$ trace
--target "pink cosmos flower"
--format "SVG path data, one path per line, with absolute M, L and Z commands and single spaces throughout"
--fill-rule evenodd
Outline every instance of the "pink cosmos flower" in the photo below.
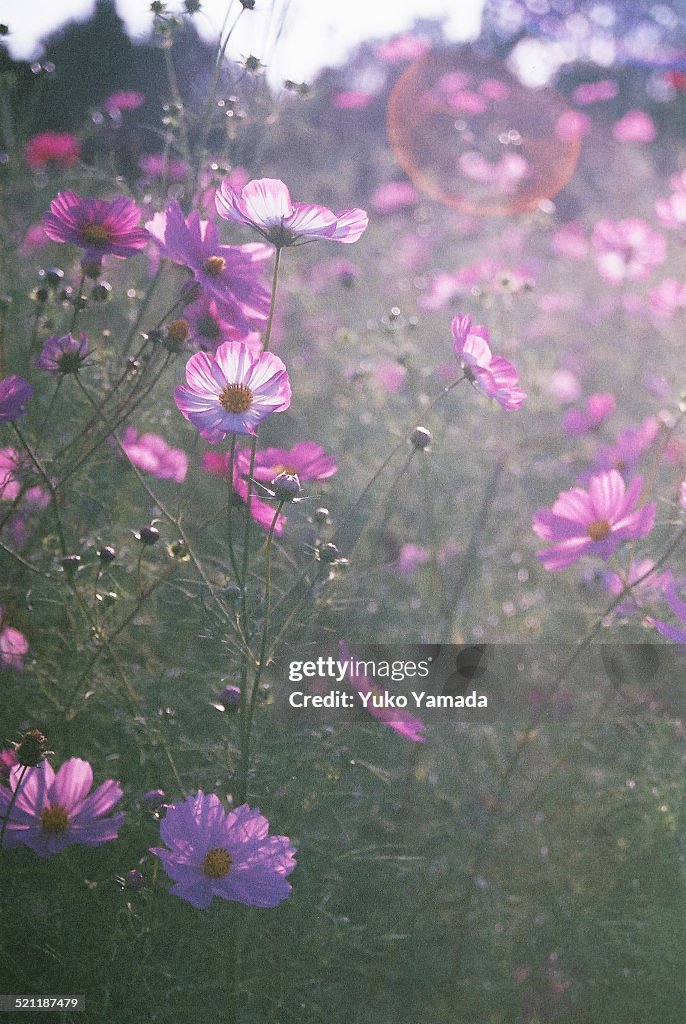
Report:
M 89 353 L 87 343 L 87 336 L 83 332 L 77 339 L 69 333 L 62 337 L 55 334 L 51 336 L 45 341 L 39 358 L 35 361 L 35 365 L 50 372 L 53 376 L 77 373 L 85 363 Z
M 594 555 L 607 560 L 624 541 L 645 536 L 652 530 L 655 520 L 656 504 L 650 503 L 635 509 L 643 484 L 642 479 L 637 476 L 627 488 L 621 474 L 615 469 L 591 477 L 588 492 L 579 487 L 561 493 L 551 509 L 541 509 L 534 517 L 533 525 L 534 533 L 553 544 L 537 554 L 546 569 L 556 571 L 566 568 L 584 555 Z
M 657 418 L 652 416 L 646 418 L 638 428 L 627 428 L 621 431 L 613 445 L 604 446 L 599 450 L 596 461 L 597 469 L 616 469 L 623 473 L 633 470 L 645 452 L 649 450 L 655 441 L 660 431 L 660 423 Z
M 670 318 L 679 311 L 686 309 L 686 284 L 673 278 L 667 278 L 654 288 L 650 289 L 648 298 L 651 311 L 657 318 Z M 685 219 L 686 217 L 686 206 L 685 208 Z
M 474 384 L 488 397 L 494 399 L 506 410 L 512 410 L 520 408 L 526 398 L 526 394 L 518 385 L 518 376 L 514 366 L 502 357 L 492 355 L 489 345 L 489 334 L 484 326 L 473 326 L 471 316 L 458 314 L 454 319 L 451 326 L 454 341 L 453 350 L 462 365 L 465 375 L 470 382 Z
M 384 42 L 376 47 L 374 53 L 377 59 L 390 64 L 418 59 L 431 48 L 428 40 L 420 36 L 406 34 Z
M 593 244 L 597 251 L 596 265 L 601 276 L 606 282 L 615 285 L 620 285 L 627 281 L 642 280 L 648 276 L 655 267 L 660 265 L 665 261 L 667 253 L 665 236 L 651 229 L 645 221 L 639 218 L 630 218 L 618 221 L 602 219 L 596 223 L 593 233 Z
M 4 623 L 4 608 L 0 605 L 0 667 L 20 671 L 23 666 L 23 659 L 28 650 L 28 642 L 23 634 L 15 628 Z M 2 813 L 0 804 L 0 814 Z
M 110 94 L 105 100 L 102 105 L 103 110 L 111 116 L 118 116 L 122 111 L 138 109 L 145 103 L 145 97 L 142 93 L 131 90 L 122 90 Z
M 597 428 L 606 420 L 616 407 L 616 401 L 612 393 L 597 393 L 592 395 L 587 399 L 584 409 L 568 409 L 563 418 L 563 426 L 567 433 L 573 436 L 579 436 Z
M 0 750 L 0 784 L 6 784 L 9 779 L 9 774 L 11 769 L 18 761 L 15 749 L 10 747 Z
M 337 472 L 336 460 L 331 456 L 327 455 L 323 447 L 311 441 L 303 441 L 286 450 L 279 448 L 267 448 L 256 452 L 253 469 L 253 478 L 268 487 L 272 480 L 280 473 L 296 475 L 301 483 L 309 481 L 325 481 Z M 248 475 L 250 471 L 250 453 L 245 449 L 237 448 L 234 458 L 233 489 L 243 501 L 247 502 L 248 488 Z M 266 531 L 271 528 L 276 508 L 260 497 L 263 493 L 259 486 L 252 489 L 250 514 Z M 213 452 L 206 452 L 201 463 L 206 471 L 228 478 L 229 455 L 223 456 Z M 275 532 L 281 534 L 287 518 L 281 513 L 276 521 Z
M 220 245 L 217 226 L 209 221 L 202 221 L 197 211 L 192 211 L 188 218 L 184 218 L 180 205 L 175 201 L 170 203 L 165 214 L 158 214 L 145 225 L 155 241 L 168 258 L 189 268 L 206 295 L 214 299 L 229 322 L 244 332 L 248 331 L 256 324 L 264 323 L 268 315 L 270 296 L 262 282 L 260 264 L 272 254 L 268 247 L 257 243 L 241 246 Z
M 680 596 L 683 589 L 683 581 L 678 582 L 673 580 L 665 587 L 664 596 L 675 617 L 683 624 L 679 626 L 647 616 L 645 621 L 652 626 L 663 636 L 676 643 L 686 643 L 686 601 Z
M 160 479 L 171 479 L 181 484 L 185 479 L 188 466 L 188 456 L 184 451 L 170 446 L 160 435 L 153 433 L 138 434 L 134 426 L 127 426 L 124 431 L 121 440 L 124 451 L 134 466 Z
M 0 424 L 18 419 L 27 413 L 26 405 L 33 393 L 33 388 L 25 379 L 18 375 L 11 375 L 0 380 Z
M 29 846 L 40 857 L 44 858 L 75 844 L 95 846 L 116 838 L 124 817 L 123 812 L 106 817 L 123 795 L 118 782 L 109 779 L 88 796 L 93 780 L 92 768 L 86 760 L 72 758 L 64 762 L 56 774 L 47 760 L 42 760 L 38 766 L 25 769 L 19 764 L 10 769 L 10 791 L 0 786 L 0 817 L 7 814 L 12 795 L 21 781 L 19 793 L 10 814 L 5 840 L 5 847 Z
M 190 796 L 182 803 L 168 806 L 160 827 L 160 836 L 167 847 L 151 848 L 151 852 L 160 858 L 169 877 L 175 883 L 169 891 L 199 909 L 207 909 L 215 897 L 258 907 L 275 907 L 291 893 L 291 886 L 285 879 L 296 867 L 295 850 L 287 836 L 268 836 L 269 822 L 259 811 L 244 804 L 227 814 L 217 796 L 213 794 L 205 795 L 200 789 L 195 796 Z
M 365 211 L 356 208 L 335 213 L 323 206 L 304 203 L 293 203 L 287 186 L 281 180 L 264 178 L 250 181 L 240 190 L 230 184 L 229 179 L 225 179 L 217 190 L 216 201 L 217 211 L 222 218 L 251 226 L 267 241 L 279 248 L 317 239 L 326 239 L 349 243 L 357 241 L 367 227 L 368 217 Z
M 356 90 L 348 90 L 336 93 L 331 100 L 331 105 L 334 109 L 343 110 L 356 110 L 366 108 L 374 99 L 374 95 L 369 93 Z
M 50 495 L 48 491 L 40 486 L 26 487 L 26 481 L 31 478 L 34 468 L 28 459 L 22 457 L 16 449 L 10 446 L 0 449 L 0 500 L 13 501 L 23 492 L 22 499 L 36 508 L 43 508 L 50 502 Z
M 377 212 L 383 214 L 396 212 L 401 209 L 405 209 L 416 204 L 419 198 L 417 191 L 410 182 L 402 181 L 391 181 L 378 186 L 371 198 L 371 205 Z
M 377 686 L 373 680 L 356 670 L 353 659 L 345 641 L 339 641 L 339 647 L 341 658 L 347 663 L 346 672 L 347 679 L 351 686 L 362 696 L 372 694 L 366 706 L 367 711 L 379 721 L 388 726 L 411 742 L 425 742 L 424 730 L 425 726 L 417 717 L 402 709 L 374 706 L 374 701 L 381 702 L 386 693 Z
M 686 479 L 680 484 L 679 502 L 682 508 L 686 509 Z
M 633 110 L 628 112 L 618 121 L 613 125 L 612 134 L 617 141 L 646 143 L 651 142 L 656 138 L 656 127 L 649 115 L 639 110 Z
M 578 262 L 585 260 L 588 254 L 589 247 L 582 226 L 577 222 L 573 221 L 561 225 L 551 236 L 551 246 L 554 252 L 563 257 Z
M 291 390 L 286 369 L 282 361 L 271 352 L 252 353 L 242 342 L 226 342 L 219 346 L 214 355 L 199 351 L 189 359 L 186 368 L 187 385 L 175 388 L 174 398 L 182 415 L 196 426 L 202 437 L 214 444 L 223 440 L 227 434 L 254 434 L 258 424 L 271 413 L 283 411 L 290 406 Z
M 557 119 L 555 125 L 555 136 L 562 141 L 573 141 L 577 139 L 581 139 L 589 135 L 592 129 L 592 121 L 585 113 L 573 110 L 569 110 L 562 113 Z
M 631 590 L 614 610 L 616 615 L 627 616 L 635 614 L 647 605 L 653 605 L 661 599 L 666 587 L 672 582 L 672 574 L 670 570 L 665 570 L 661 572 L 654 572 L 654 562 L 649 559 L 640 559 L 632 562 L 628 575 L 627 582 L 633 585 Z M 623 592 L 625 583 L 624 579 L 614 572 L 608 572 L 605 576 L 605 585 L 610 592 L 616 596 Z
M 165 177 L 168 182 L 183 181 L 189 171 L 184 161 L 165 159 L 164 154 L 160 153 L 142 155 L 138 161 L 138 165 L 142 172 L 149 178 L 160 178 Z
M 77 137 L 70 133 L 62 133 L 51 131 L 46 131 L 32 136 L 28 141 L 24 150 L 24 158 L 28 166 L 33 170 L 40 170 L 50 163 L 54 163 L 63 168 L 71 167 L 77 162 L 81 154 L 81 144 Z
M 616 81 L 609 79 L 605 79 L 599 81 L 581 84 L 574 89 L 572 97 L 575 102 L 581 105 L 587 105 L 598 102 L 610 100 L 616 97 L 619 92 L 619 87 Z
M 46 234 L 54 241 L 72 243 L 85 249 L 85 259 L 96 261 L 109 254 L 122 258 L 134 255 L 145 247 L 149 240 L 149 234 L 139 226 L 141 213 L 134 201 L 122 196 L 112 201 L 82 197 L 70 190 L 59 194 L 51 203 L 49 212 L 44 215 L 43 224 Z

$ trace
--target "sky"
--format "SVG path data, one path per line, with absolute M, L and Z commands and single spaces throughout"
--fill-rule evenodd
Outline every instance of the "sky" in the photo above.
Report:
M 252 54 L 267 64 L 269 77 L 278 82 L 286 78 L 309 82 L 320 67 L 342 63 L 352 48 L 363 39 L 382 38 L 408 30 L 416 18 L 444 18 L 447 36 L 456 39 L 474 38 L 478 33 L 483 0 L 328 0 L 256 0 L 255 11 L 242 13 L 234 37 L 233 56 L 242 57 Z M 4 40 L 15 59 L 38 59 L 41 53 L 40 40 L 69 20 L 89 18 L 96 0 L 0 0 L 0 21 L 9 25 L 11 34 Z M 230 20 L 241 9 L 238 0 L 202 0 L 202 11 L 194 17 L 196 28 L 206 39 L 215 40 L 229 4 Z M 115 5 L 132 36 L 146 36 L 152 22 L 149 0 L 115 0 Z M 182 6 L 182 0 L 168 0 L 169 11 L 178 11 Z M 275 47 L 276 30 L 281 23 L 285 26 Z

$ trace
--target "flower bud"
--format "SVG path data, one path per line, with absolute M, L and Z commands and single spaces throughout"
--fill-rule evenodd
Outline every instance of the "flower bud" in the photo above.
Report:
M 143 888 L 145 884 L 144 875 L 137 869 L 132 869 L 127 871 L 124 877 L 124 882 L 125 888 L 136 890 Z
M 146 810 L 155 811 L 162 807 L 166 801 L 166 793 L 161 789 L 159 788 L 144 792 L 140 799 L 141 804 Z
M 98 552 L 98 556 L 102 565 L 108 565 L 116 558 L 116 550 L 110 545 L 104 545 Z
M 410 436 L 410 441 L 416 450 L 424 450 L 431 444 L 432 438 L 431 432 L 428 429 L 418 425 L 412 432 Z
M 157 543 L 160 538 L 160 531 L 152 524 L 141 527 L 138 531 L 134 532 L 134 537 L 144 545 L 151 546 Z
M 238 708 L 241 698 L 241 693 L 239 687 L 232 685 L 226 685 L 219 695 L 219 702 L 223 705 L 226 710 L 234 710 Z
M 290 502 L 300 494 L 302 489 L 297 474 L 292 474 L 285 472 L 281 472 L 270 482 L 270 487 L 273 492 L 276 499 L 281 502 Z
M 318 547 L 317 552 L 319 560 L 328 564 L 334 564 L 340 557 L 340 553 L 335 544 L 328 542 Z
M 71 580 L 77 571 L 81 563 L 81 556 L 77 554 L 73 554 L 65 556 L 61 560 L 61 567 Z

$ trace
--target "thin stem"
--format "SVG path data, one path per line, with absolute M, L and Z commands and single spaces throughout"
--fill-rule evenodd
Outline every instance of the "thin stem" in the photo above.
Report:
M 237 799 L 239 804 L 244 803 L 247 797 L 247 785 L 249 766 L 252 724 L 261 680 L 266 662 L 267 644 L 270 620 L 272 579 L 271 574 L 271 554 L 275 528 L 284 503 L 280 500 L 271 523 L 266 543 L 265 564 L 264 606 L 259 658 L 249 698 L 246 702 L 247 706 L 243 718 L 241 733 L 241 744 L 240 767 L 237 789 Z
M 227 518 L 227 541 L 232 570 L 236 583 L 240 586 L 240 579 L 236 555 L 233 540 L 233 514 L 234 496 L 235 492 L 233 483 L 237 434 L 232 434 L 229 452 L 228 471 L 228 495 Z
M 278 278 L 282 248 L 277 246 L 275 252 L 275 258 L 272 282 L 270 306 L 268 320 L 263 341 L 263 351 L 269 351 L 275 310 Z
M 74 310 L 70 327 L 70 333 L 73 333 L 79 313 L 81 312 L 81 303 L 83 287 L 85 282 L 86 272 L 84 268 L 82 268 L 80 279 L 76 295 L 73 297 Z
M 4 838 L 13 808 L 19 795 L 20 790 L 25 776 L 28 769 L 28 765 L 22 765 L 22 769 L 20 775 L 8 806 L 6 814 L 2 819 L 2 826 L 0 830 L 0 851 L 2 850 Z
M 45 484 L 50 494 L 52 507 L 59 539 L 61 550 L 63 556 L 67 554 L 67 546 L 57 503 L 57 493 L 56 488 L 17 426 L 15 421 L 11 423 L 23 447 Z

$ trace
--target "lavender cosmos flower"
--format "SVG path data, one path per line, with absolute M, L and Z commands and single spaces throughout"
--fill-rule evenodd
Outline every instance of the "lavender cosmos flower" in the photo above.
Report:
M 683 589 L 683 582 L 671 581 L 666 587 L 664 593 L 665 598 L 675 616 L 681 620 L 682 625 L 679 626 L 650 617 L 646 617 L 646 621 L 656 629 L 663 636 L 676 643 L 686 643 L 686 602 L 680 595 L 679 591 Z
M 265 239 L 276 247 L 281 248 L 310 240 L 328 239 L 346 243 L 356 242 L 367 227 L 368 217 L 365 211 L 355 208 L 334 213 L 324 206 L 304 203 L 293 203 L 287 186 L 279 179 L 264 178 L 250 181 L 240 190 L 234 188 L 226 178 L 219 187 L 216 194 L 216 206 L 218 214 L 223 218 L 253 227 Z
M 0 423 L 9 422 L 17 419 L 26 414 L 27 410 L 25 407 L 33 392 L 33 388 L 25 379 L 18 375 L 10 375 L 0 381 Z
M 29 846 L 39 857 L 46 857 L 75 844 L 94 846 L 116 838 L 124 817 L 123 812 L 106 817 L 123 795 L 118 782 L 109 779 L 88 796 L 94 779 L 89 762 L 73 757 L 63 763 L 56 774 L 47 760 L 43 760 L 36 767 L 28 768 L 22 778 L 22 765 L 18 765 L 10 770 L 10 791 L 0 786 L 0 815 L 7 815 L 12 796 L 21 779 L 20 790 L 10 814 L 5 839 L 6 847 Z
M 214 896 L 258 907 L 275 907 L 291 893 L 291 887 L 286 878 L 296 866 L 294 848 L 286 836 L 268 836 L 269 822 L 259 811 L 244 804 L 227 814 L 216 794 L 205 795 L 200 789 L 195 796 L 189 796 L 183 803 L 169 806 L 160 827 L 161 838 L 168 848 L 150 848 L 160 858 L 169 877 L 176 883 L 169 892 L 189 902 L 198 909 L 207 909 Z
M 642 487 L 642 479 L 636 476 L 627 489 L 620 473 L 615 469 L 595 475 L 590 481 L 588 492 L 579 487 L 561 493 L 551 509 L 542 509 L 534 516 L 533 529 L 538 536 L 554 543 L 538 555 L 546 569 L 553 571 L 564 569 L 584 555 L 594 555 L 606 560 L 624 541 L 645 536 L 654 526 L 656 506 L 653 502 L 635 509 Z
M 186 367 L 187 386 L 181 385 L 175 389 L 174 397 L 181 414 L 196 426 L 202 437 L 214 444 L 220 441 L 228 434 L 254 434 L 256 426 L 269 414 L 286 410 L 290 406 L 291 390 L 285 365 L 278 357 L 269 352 L 253 353 L 242 342 L 226 342 L 218 347 L 214 355 L 203 352 L 196 353 L 189 360 Z
M 185 307 L 183 314 L 189 325 L 194 348 L 214 352 L 219 345 L 227 341 L 241 341 L 252 350 L 258 351 L 262 348 L 260 332 L 256 331 L 245 332 L 224 318 L 223 311 L 219 303 L 209 295 L 203 293 L 197 300 Z
M 267 448 L 256 453 L 253 468 L 253 479 L 268 486 L 281 472 L 296 476 L 301 483 L 308 481 L 322 481 L 331 477 L 337 470 L 334 457 L 327 455 L 322 447 L 311 441 L 303 441 L 288 450 L 277 448 Z M 250 471 L 250 453 L 245 449 L 237 449 L 234 456 L 233 489 L 245 503 L 248 493 L 248 475 Z M 250 508 L 251 516 L 264 530 L 269 530 L 274 519 L 275 510 L 274 505 L 260 499 L 261 488 L 253 488 Z M 201 464 L 206 471 L 228 478 L 230 457 L 207 451 Z M 275 526 L 275 532 L 280 535 L 286 522 L 286 517 L 280 513 Z
M 563 420 L 563 425 L 567 433 L 573 436 L 579 436 L 593 430 L 597 430 L 616 408 L 616 401 L 612 393 L 598 393 L 590 395 L 585 404 L 584 409 L 570 409 L 566 411 Z
M 488 397 L 496 400 L 504 409 L 511 410 L 520 408 L 526 398 L 526 394 L 518 385 L 517 371 L 509 361 L 499 356 L 493 356 L 489 346 L 489 334 L 484 326 L 472 326 L 471 316 L 458 314 L 454 319 L 451 326 L 454 341 L 453 351 L 460 361 L 467 379 L 476 386 Z
M 374 700 L 383 700 L 384 692 L 375 685 L 374 681 L 355 669 L 349 649 L 344 641 L 339 641 L 339 648 L 342 659 L 347 663 L 346 673 L 348 681 L 361 696 L 372 694 L 371 698 L 367 703 L 366 708 L 372 716 L 398 733 L 408 740 L 414 742 L 426 742 L 423 734 L 425 727 L 421 720 L 404 710 L 395 708 L 374 706 Z
M 180 483 L 185 480 L 188 466 L 188 455 L 182 450 L 171 447 L 160 435 L 153 433 L 138 434 L 134 426 L 127 426 L 124 431 L 121 441 L 122 447 L 132 464 L 138 468 L 155 476 L 160 479 L 170 479 Z
M 649 559 L 639 559 L 631 564 L 625 581 L 633 587 L 615 609 L 615 614 L 622 616 L 631 616 L 647 606 L 657 603 L 662 597 L 667 586 L 671 584 L 673 578 L 671 570 L 655 571 L 655 563 Z M 604 578 L 605 587 L 617 597 L 624 591 L 625 580 L 616 573 L 607 571 Z
M 141 213 L 133 200 L 121 196 L 112 201 L 80 196 L 71 190 L 60 193 L 51 203 L 50 210 L 43 216 L 43 226 L 48 237 L 54 241 L 71 243 L 84 248 L 86 260 L 97 261 L 109 254 L 122 258 L 134 255 L 145 247 L 149 240 L 149 233 L 139 226 Z
M 24 634 L 15 628 L 4 623 L 4 608 L 0 605 L 0 667 L 20 671 L 23 666 L 23 659 L 28 650 L 28 642 Z
M 271 256 L 271 251 L 260 242 L 242 246 L 229 246 L 220 244 L 217 226 L 209 221 L 203 221 L 195 210 L 185 219 L 178 202 L 171 202 L 164 214 L 158 214 L 145 225 L 164 254 L 170 259 L 189 268 L 205 294 L 216 300 L 227 319 L 235 326 L 247 332 L 256 323 L 264 323 L 268 316 L 270 295 L 260 280 L 260 264 Z
M 87 343 L 87 337 L 83 332 L 77 339 L 69 333 L 61 337 L 56 334 L 49 337 L 44 343 L 40 356 L 34 363 L 38 367 L 47 370 L 53 375 L 76 374 L 84 364 L 89 354 Z

